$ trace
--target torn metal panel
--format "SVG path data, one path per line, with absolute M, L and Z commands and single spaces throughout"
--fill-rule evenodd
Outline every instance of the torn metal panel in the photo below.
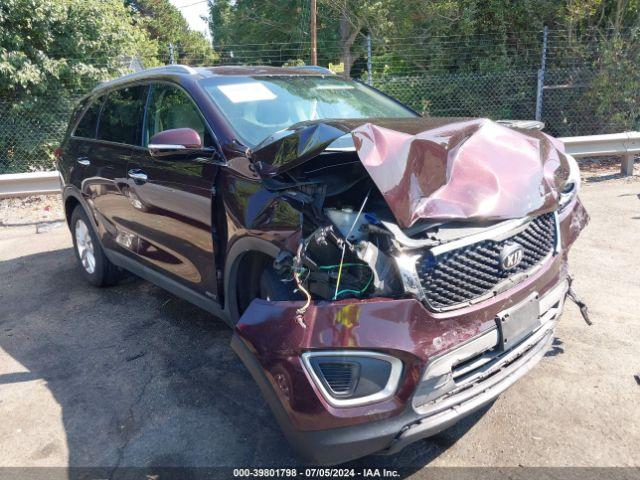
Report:
M 407 228 L 420 219 L 443 220 L 500 220 L 527 217 L 554 210 L 558 206 L 559 194 L 568 176 L 569 168 L 566 157 L 548 136 L 538 131 L 517 131 L 485 119 L 479 119 L 450 124 L 412 135 L 369 124 L 363 125 L 352 132 L 359 157 L 401 226 Z
M 569 166 L 560 142 L 539 131 L 509 128 L 487 119 L 443 119 L 406 118 L 392 119 L 316 122 L 298 124 L 267 139 L 252 154 L 252 160 L 260 163 L 262 176 L 275 175 L 309 161 L 321 154 L 333 141 L 351 132 L 357 155 L 401 227 L 408 228 L 420 219 L 439 220 L 501 220 L 526 217 L 554 210 L 558 205 L 560 193 L 569 175 Z
M 306 123 L 295 125 L 289 129 L 277 132 L 266 139 L 251 152 L 251 159 L 255 162 L 261 162 L 261 174 L 267 174 L 292 168 L 307 161 L 321 153 L 331 142 L 349 132 L 349 127 L 338 122 L 334 123 L 325 122 L 319 123 Z
M 575 241 L 582 230 L 586 227 L 590 220 L 590 218 L 580 199 L 577 196 L 563 211 L 559 213 L 561 232 L 562 245 L 565 255 L 568 253 L 568 249 Z
M 416 134 L 423 131 L 464 119 L 439 117 L 435 118 L 410 117 L 408 118 L 369 119 L 308 121 L 295 124 L 268 137 L 255 147 L 251 153 L 252 161 L 262 163 L 262 174 L 267 175 L 287 171 L 315 157 L 324 151 L 332 142 L 359 127 L 371 122 L 390 129 L 412 134 Z

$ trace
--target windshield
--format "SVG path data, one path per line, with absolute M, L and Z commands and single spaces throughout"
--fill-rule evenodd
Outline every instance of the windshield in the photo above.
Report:
M 414 112 L 376 91 L 359 83 L 335 77 L 308 76 L 258 77 L 222 77 L 210 78 L 202 81 L 202 86 L 226 117 L 242 141 L 249 145 L 256 145 L 271 134 L 302 121 L 329 119 L 387 118 L 408 117 L 416 117 Z

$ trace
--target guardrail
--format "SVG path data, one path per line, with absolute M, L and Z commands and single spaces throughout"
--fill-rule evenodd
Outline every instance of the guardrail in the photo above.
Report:
M 574 137 L 564 137 L 559 139 L 564 143 L 566 152 L 577 158 L 605 156 L 622 156 L 621 169 L 621 175 L 626 176 L 633 175 L 633 171 L 634 159 L 636 155 L 640 155 L 640 132 L 626 132 L 624 133 Z
M 8 174 L 0 175 L 0 198 L 9 197 L 20 197 L 29 195 L 58 193 L 61 189 L 60 178 L 57 171 L 47 171 L 45 172 L 35 172 L 15 174 Z
M 626 133 L 573 137 L 564 137 L 559 139 L 564 143 L 567 152 L 577 158 L 605 156 L 622 156 L 621 175 L 626 176 L 633 175 L 634 156 L 640 155 L 640 132 L 626 132 Z M 40 172 L 0 175 L 0 198 L 25 196 L 37 194 L 48 194 L 60 192 L 60 184 L 58 172 Z

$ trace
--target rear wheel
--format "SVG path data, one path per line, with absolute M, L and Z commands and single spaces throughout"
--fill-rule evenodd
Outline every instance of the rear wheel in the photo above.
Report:
M 112 285 L 118 282 L 122 275 L 120 270 L 113 264 L 109 260 L 104 253 L 91 224 L 84 210 L 81 206 L 76 206 L 71 217 L 71 229 L 73 240 L 75 254 L 84 277 L 90 284 L 100 287 Z

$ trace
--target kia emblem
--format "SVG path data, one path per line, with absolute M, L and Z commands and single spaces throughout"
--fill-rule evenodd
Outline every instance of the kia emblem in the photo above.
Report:
M 513 269 L 518 266 L 521 262 L 523 258 L 524 254 L 524 250 L 522 246 L 516 243 L 510 242 L 505 245 L 502 249 L 500 253 L 500 263 L 503 270 L 509 270 Z

